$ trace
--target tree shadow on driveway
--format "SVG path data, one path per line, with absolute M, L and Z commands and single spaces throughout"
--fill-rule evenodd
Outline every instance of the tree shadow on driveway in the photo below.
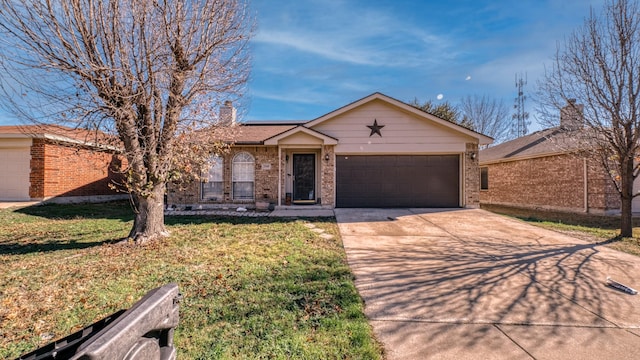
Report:
M 501 235 L 498 230 L 489 235 L 473 230 L 482 222 L 462 224 L 456 220 L 451 227 L 441 227 L 449 235 L 425 236 L 368 236 L 348 235 L 343 237 L 350 265 L 356 277 L 356 284 L 366 304 L 366 315 L 374 322 L 382 323 L 386 334 L 406 334 L 420 327 L 428 328 L 428 338 L 422 338 L 422 346 L 437 349 L 444 344 L 451 344 L 454 333 L 457 347 L 471 349 L 488 340 L 488 334 L 497 330 L 504 333 L 512 331 L 530 346 L 564 348 L 579 340 L 581 346 L 591 349 L 588 345 L 610 340 L 612 345 L 618 343 L 619 334 L 612 337 L 612 330 L 635 338 L 634 347 L 640 348 L 640 326 L 640 297 L 630 295 L 605 286 L 607 275 L 624 282 L 640 271 L 640 258 L 603 248 L 600 244 L 588 244 L 575 239 L 571 241 L 547 238 L 548 232 L 537 238 L 523 232 L 523 239 Z M 468 229 L 461 237 L 451 230 L 456 227 Z

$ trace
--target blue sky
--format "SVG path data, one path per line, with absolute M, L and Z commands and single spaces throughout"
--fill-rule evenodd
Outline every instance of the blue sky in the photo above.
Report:
M 391 0 L 292 0 L 288 1 L 254 0 L 250 3 L 257 19 L 257 31 L 252 43 L 253 68 L 244 115 L 245 120 L 310 120 L 377 91 L 404 101 L 418 100 L 448 101 L 455 104 L 466 95 L 489 95 L 502 100 L 511 110 L 516 94 L 515 73 L 527 73 L 528 85 L 524 92 L 533 95 L 537 80 L 555 52 L 556 43 L 582 24 L 592 5 L 597 10 L 602 9 L 603 0 L 500 0 L 486 1 L 470 0 L 426 1 Z M 533 101 L 528 101 L 528 107 L 534 107 Z
M 498 0 L 488 1 L 470 0 L 424 1 L 394 0 L 249 0 L 251 12 L 258 23 L 252 44 L 252 74 L 240 112 L 242 120 L 311 120 L 374 92 L 381 92 L 403 101 L 419 100 L 448 101 L 455 104 L 464 96 L 485 94 L 500 99 L 511 109 L 515 93 L 515 73 L 527 73 L 528 84 L 524 92 L 533 96 L 535 85 L 556 49 L 556 43 L 582 23 L 591 6 L 600 11 L 604 0 Z M 0 112 L 0 124 L 16 123 L 9 115 Z M 533 101 L 528 101 L 529 112 L 533 113 Z

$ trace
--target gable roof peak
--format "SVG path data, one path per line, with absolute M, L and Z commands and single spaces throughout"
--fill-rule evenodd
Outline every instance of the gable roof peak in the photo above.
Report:
M 304 126 L 311 128 L 335 117 L 375 100 L 379 100 L 413 114 L 421 118 L 429 120 L 438 124 L 476 139 L 478 139 L 479 145 L 485 145 L 493 143 L 493 138 L 477 132 L 455 123 L 440 118 L 434 115 L 424 111 L 402 101 L 379 92 L 375 92 L 367 96 L 346 105 L 306 123 Z

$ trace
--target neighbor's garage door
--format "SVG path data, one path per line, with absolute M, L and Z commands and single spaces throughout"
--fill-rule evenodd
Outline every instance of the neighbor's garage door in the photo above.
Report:
M 459 207 L 459 155 L 436 155 L 404 156 L 389 155 L 371 156 L 350 156 L 338 155 L 336 166 L 336 187 L 337 207 Z
M 0 148 L 0 200 L 30 200 L 29 194 L 30 176 L 30 148 Z

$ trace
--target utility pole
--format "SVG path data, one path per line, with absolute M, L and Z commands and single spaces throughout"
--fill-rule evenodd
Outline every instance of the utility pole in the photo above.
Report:
M 522 74 L 516 74 L 515 80 L 515 84 L 517 91 L 517 96 L 515 99 L 514 107 L 515 113 L 511 116 L 514 121 L 512 124 L 512 133 L 514 136 L 514 138 L 520 137 L 526 135 L 528 131 L 527 127 L 529 124 L 528 117 L 529 119 L 529 113 L 525 111 L 525 105 L 526 97 L 524 94 L 524 88 L 527 84 L 526 72 L 523 80 Z

